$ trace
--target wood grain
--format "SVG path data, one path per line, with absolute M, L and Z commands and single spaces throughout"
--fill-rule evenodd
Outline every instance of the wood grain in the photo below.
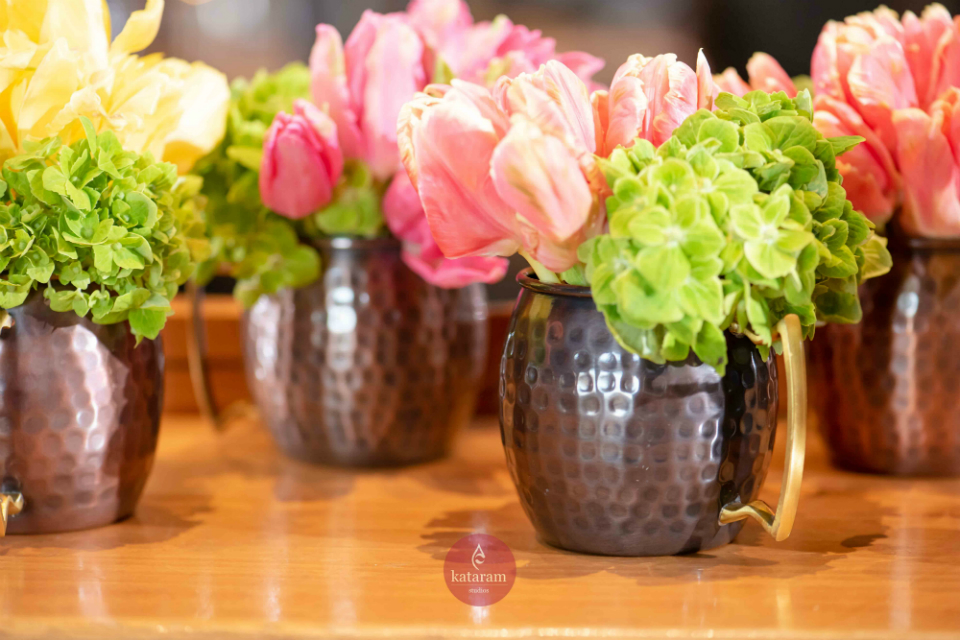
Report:
M 281 458 L 260 424 L 240 421 L 218 438 L 197 418 L 166 418 L 153 476 L 135 518 L 111 527 L 79 533 L 0 539 L 0 638 L 291 638 L 320 637 L 383 638 L 603 637 L 608 638 L 945 638 L 960 637 L 960 480 L 912 481 L 848 474 L 829 468 L 817 437 L 812 441 L 797 527 L 789 540 L 776 545 L 752 522 L 732 545 L 692 556 L 645 559 L 625 559 L 570 554 L 541 545 L 522 512 L 506 470 L 496 425 L 487 419 L 461 435 L 452 458 L 407 470 L 360 472 L 306 466 Z M 512 548 L 520 567 L 513 591 L 496 606 L 472 609 L 447 592 L 441 571 L 445 552 L 459 537 L 478 530 L 500 537 Z M 774 467 L 763 494 L 768 501 L 776 500 L 780 470 Z

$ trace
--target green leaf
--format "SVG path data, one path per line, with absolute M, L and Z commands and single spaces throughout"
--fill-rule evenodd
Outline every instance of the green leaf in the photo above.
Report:
M 693 346 L 694 352 L 701 361 L 715 368 L 720 376 L 725 376 L 725 368 L 728 360 L 726 339 L 723 332 L 714 324 L 707 322 L 703 326 Z
M 810 151 L 814 151 L 817 139 L 817 132 L 810 121 L 801 116 L 778 116 L 765 121 L 763 125 L 771 137 L 773 148 L 784 150 L 797 146 L 802 147 Z
M 162 329 L 165 325 L 168 314 L 166 310 L 160 309 L 136 309 L 129 312 L 129 322 L 132 330 L 139 340 L 143 338 L 151 339 L 156 339 Z
M 737 126 L 730 122 L 714 118 L 704 119 L 700 127 L 697 141 L 701 143 L 711 139 L 719 142 L 719 152 L 730 152 L 734 151 L 738 148 L 740 141 L 740 137 Z
M 858 136 L 841 136 L 828 139 L 836 158 L 850 150 L 859 144 L 865 141 L 865 138 Z
M 648 283 L 657 291 L 668 292 L 673 290 L 686 280 L 690 273 L 690 263 L 678 246 L 659 246 L 646 248 L 638 253 L 634 263 L 639 272 Z

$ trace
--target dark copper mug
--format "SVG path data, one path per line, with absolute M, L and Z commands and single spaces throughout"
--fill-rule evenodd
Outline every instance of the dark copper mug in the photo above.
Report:
M 685 362 L 657 365 L 623 349 L 611 335 L 587 288 L 542 283 L 526 271 L 517 278 L 523 287 L 513 314 L 501 364 L 501 432 L 509 468 L 524 509 L 542 540 L 553 546 L 585 553 L 628 556 L 671 555 L 709 549 L 732 541 L 746 518 L 754 518 L 779 541 L 790 535 L 798 503 L 805 442 L 806 383 L 799 321 L 792 315 L 780 324 L 787 361 L 789 398 L 787 456 L 781 497 L 776 511 L 756 499 L 770 463 L 777 420 L 778 398 L 777 369 L 773 357 L 764 363 L 754 345 L 744 337 L 727 334 L 730 362 L 724 377 L 692 355 Z
M 817 329 L 816 339 L 811 345 L 811 386 L 819 422 L 835 464 L 854 471 L 901 475 L 960 476 L 960 241 L 910 239 L 895 235 L 891 240 L 894 267 L 887 276 L 866 282 L 861 288 L 863 319 L 859 325 L 835 325 Z
M 157 443 L 163 399 L 163 349 L 161 340 L 143 340 L 138 347 L 127 323 L 100 326 L 73 313 L 52 311 L 40 291 L 32 293 L 21 306 L 8 310 L 12 325 L 0 332 L 0 517 L 0 532 L 15 533 L 49 533 L 103 526 L 131 515 L 150 473 Z
M 242 330 L 247 380 L 258 410 L 282 450 L 292 457 L 311 462 L 353 466 L 394 466 L 429 461 L 445 454 L 456 431 L 471 420 L 485 363 L 488 334 L 486 292 L 481 284 L 457 290 L 442 289 L 427 283 L 402 263 L 400 242 L 390 238 L 360 239 L 341 237 L 315 241 L 323 266 L 322 278 L 310 286 L 263 297 L 244 315 Z M 205 383 L 198 386 L 207 407 L 214 407 Z

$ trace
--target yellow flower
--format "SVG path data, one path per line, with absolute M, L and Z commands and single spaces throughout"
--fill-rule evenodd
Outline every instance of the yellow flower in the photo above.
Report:
M 24 142 L 58 135 L 67 144 L 84 135 L 78 117 L 87 116 L 99 130 L 113 129 L 124 148 L 141 153 L 149 151 L 156 157 L 175 163 L 184 174 L 198 158 L 212 150 L 224 135 L 230 96 L 226 76 L 206 65 L 157 55 L 135 55 L 150 45 L 158 32 L 164 6 L 163 0 L 147 0 L 145 9 L 133 13 L 116 39 L 110 42 L 110 16 L 104 0 L 0 0 L 0 161 L 22 151 Z

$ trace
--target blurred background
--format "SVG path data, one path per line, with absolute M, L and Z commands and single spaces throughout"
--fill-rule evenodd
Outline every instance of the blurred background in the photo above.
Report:
M 776 57 L 791 75 L 808 74 L 810 57 L 824 22 L 877 7 L 876 0 L 468 0 L 475 20 L 490 20 L 503 12 L 516 22 L 540 29 L 558 42 L 558 51 L 583 50 L 606 59 L 608 67 L 595 78 L 608 84 L 619 65 L 633 52 L 648 55 L 672 52 L 694 67 L 698 48 L 703 47 L 714 72 L 733 66 L 745 77 L 745 63 L 755 51 L 764 51 Z M 333 24 L 346 37 L 366 9 L 384 12 L 404 10 L 408 0 L 167 0 L 161 31 L 151 49 L 189 60 L 202 60 L 224 71 L 229 77 L 248 76 L 261 67 L 274 70 L 293 60 L 306 60 L 314 40 L 314 26 L 319 23 Z M 144 0 L 108 0 L 115 30 L 124 24 L 130 12 L 144 7 Z M 926 0 L 892 0 L 885 4 L 899 12 L 910 10 L 921 13 Z M 511 299 L 517 290 L 511 275 L 491 292 L 496 299 Z M 954 14 L 960 13 L 960 0 L 941 2 Z

